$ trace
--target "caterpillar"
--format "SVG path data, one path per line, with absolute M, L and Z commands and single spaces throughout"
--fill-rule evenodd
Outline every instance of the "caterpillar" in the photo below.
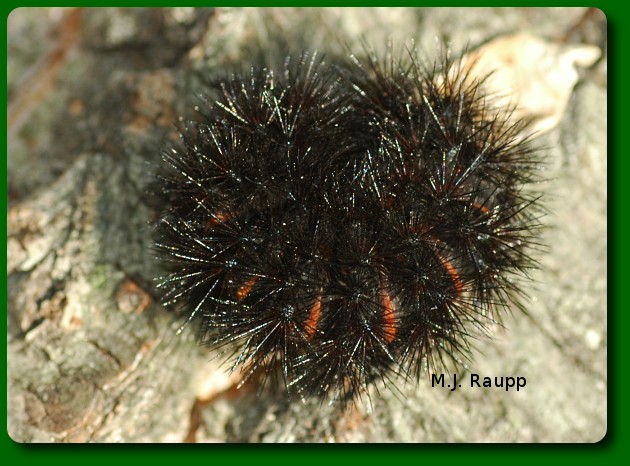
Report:
M 348 403 L 362 396 L 378 380 L 395 387 L 398 379 L 416 378 L 450 364 L 459 365 L 471 357 L 471 338 L 477 332 L 485 333 L 509 308 L 523 308 L 520 282 L 536 264 L 531 253 L 536 250 L 540 213 L 539 197 L 531 190 L 540 158 L 528 139 L 520 136 L 526 123 L 511 120 L 509 109 L 495 108 L 482 79 L 474 77 L 457 61 L 445 56 L 429 64 L 416 52 L 379 58 L 372 52 L 329 63 L 314 52 L 291 57 L 279 68 L 252 67 L 248 72 L 233 74 L 209 86 L 210 97 L 196 107 L 197 116 L 181 128 L 180 141 L 165 150 L 158 182 L 165 207 L 157 223 L 155 248 L 168 274 L 159 279 L 166 305 L 179 305 L 198 326 L 201 341 L 228 359 L 231 370 L 242 370 L 244 381 L 262 371 L 264 381 L 277 374 L 290 397 L 315 397 Z

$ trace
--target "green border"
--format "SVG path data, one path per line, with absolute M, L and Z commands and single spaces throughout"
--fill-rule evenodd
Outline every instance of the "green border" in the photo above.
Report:
M 176 445 L 129 445 L 113 446 L 79 445 L 68 447 L 53 445 L 24 445 L 13 442 L 4 431 L 0 443 L 0 457 L 12 464 L 26 465 L 36 462 L 43 464 L 62 460 L 65 465 L 80 464 L 142 463 L 151 465 L 172 464 L 183 461 L 230 465 L 243 462 L 253 465 L 268 461 L 275 463 L 304 463 L 327 464 L 331 462 L 387 465 L 395 461 L 408 460 L 407 464 L 458 462 L 481 461 L 485 464 L 515 464 L 544 460 L 592 465 L 595 461 L 614 460 L 630 456 L 627 418 L 629 402 L 621 393 L 628 382 L 628 374 L 623 369 L 621 354 L 630 354 L 629 338 L 622 338 L 624 330 L 630 329 L 628 312 L 624 312 L 619 286 L 629 274 L 624 266 L 628 257 L 628 243 L 621 240 L 626 219 L 621 210 L 622 200 L 627 199 L 629 183 L 624 179 L 630 163 L 626 141 L 621 141 L 618 129 L 630 126 L 629 117 L 624 113 L 628 99 L 628 89 L 616 86 L 618 79 L 628 79 L 628 59 L 622 60 L 621 53 L 630 44 L 629 31 L 623 24 L 625 9 L 621 3 L 608 0 L 597 5 L 607 16 L 610 60 L 611 66 L 610 80 L 613 99 L 609 99 L 610 151 L 609 169 L 611 173 L 610 205 L 613 211 L 609 223 L 609 235 L 615 250 L 608 263 L 612 278 L 608 289 L 612 321 L 608 336 L 609 366 L 608 433 L 598 444 L 524 445 L 391 445 L 333 446 L 329 447 L 305 445 L 269 446 L 253 445 L 247 448 L 229 445 L 187 447 Z M 1 7 L 7 18 L 12 9 L 22 5 L 14 1 Z M 29 6 L 58 6 L 51 2 L 41 1 Z M 346 6 L 365 5 L 365 2 L 344 2 Z M 276 2 L 274 6 L 295 5 L 295 2 Z M 417 5 L 417 2 L 398 2 L 396 6 Z M 340 5 L 334 2 L 319 2 L 318 6 Z M 161 6 L 163 2 L 140 2 L 152 6 Z M 7 197 L 6 175 L 2 180 L 4 193 Z M 234 5 L 249 5 L 253 2 L 229 2 Z M 539 2 L 531 2 L 526 6 L 544 6 Z M 484 6 L 500 6 L 495 2 L 486 2 Z M 6 20 L 2 25 L 6 38 Z M 447 6 L 461 6 L 460 1 Z M 102 2 L 94 2 L 94 6 L 103 6 Z M 1 77 L 6 86 L 6 73 Z M 2 224 L 3 231 L 6 235 L 6 224 Z M 66 6 L 74 6 L 78 2 L 71 2 Z M 5 205 L 8 210 L 8 200 L 5 196 Z M 3 296 L 7 289 L 0 288 Z M 6 267 L 2 271 L 6 280 Z M 119 6 L 129 6 L 116 1 Z M 228 2 L 216 2 L 225 6 Z M 6 393 L 6 384 L 1 388 Z M 6 415 L 6 404 L 2 408 Z

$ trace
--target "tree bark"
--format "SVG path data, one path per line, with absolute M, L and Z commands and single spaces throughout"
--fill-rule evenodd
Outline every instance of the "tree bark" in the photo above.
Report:
M 233 65 L 261 58 L 274 61 L 287 52 L 299 53 L 304 47 L 342 53 L 346 44 L 358 48 L 361 40 L 383 45 L 389 32 L 398 40 L 413 38 L 431 55 L 435 37 L 449 40 L 454 51 L 478 45 L 501 33 L 524 30 L 561 41 L 606 45 L 605 19 L 599 11 L 582 9 L 272 10 L 176 9 L 19 9 L 8 19 L 8 316 L 7 399 L 9 435 L 18 442 L 173 442 L 190 441 L 315 442 L 319 441 L 466 442 L 587 442 L 601 440 L 607 429 L 607 329 L 606 56 L 583 74 L 560 126 L 540 139 L 546 147 L 544 195 L 549 212 L 542 241 L 547 245 L 525 315 L 517 310 L 488 338 L 477 342 L 470 374 L 526 377 L 527 386 L 518 392 L 483 389 L 450 390 L 431 388 L 430 379 L 398 384 L 395 391 L 380 387 L 346 413 L 314 401 L 287 400 L 281 390 L 249 384 L 237 390 L 238 374 L 228 376 L 220 360 L 198 345 L 190 328 L 177 335 L 181 322 L 160 304 L 154 283 L 160 272 L 152 254 L 152 222 L 161 205 L 150 189 L 163 146 L 177 137 L 176 124 L 179 115 L 192 115 L 200 75 L 219 75 Z

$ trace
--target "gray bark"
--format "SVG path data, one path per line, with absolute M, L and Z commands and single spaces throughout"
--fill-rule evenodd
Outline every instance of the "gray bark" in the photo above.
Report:
M 174 123 L 180 115 L 191 115 L 197 81 L 191 70 L 219 72 L 231 64 L 245 62 L 258 47 L 273 60 L 291 48 L 327 49 L 339 54 L 346 44 L 357 47 L 363 37 L 379 48 L 388 34 L 400 41 L 412 38 L 431 55 L 436 37 L 449 42 L 454 50 L 474 47 L 502 33 L 523 30 L 551 38 L 606 46 L 605 19 L 601 13 L 575 9 L 284 10 L 98 9 L 77 10 L 25 9 L 13 11 L 8 21 L 9 128 L 8 133 L 8 230 L 7 399 L 9 435 L 19 442 L 175 442 L 186 441 L 351 442 L 593 442 L 602 438 L 607 429 L 607 255 L 606 56 L 582 76 L 560 127 L 545 136 L 545 203 L 549 210 L 543 241 L 548 247 L 529 293 L 526 316 L 517 310 L 504 320 L 505 328 L 492 329 L 493 339 L 479 339 L 469 371 L 484 376 L 525 376 L 528 385 L 520 392 L 485 389 L 451 391 L 431 387 L 429 380 L 399 384 L 396 390 L 380 388 L 344 414 L 315 401 L 288 401 L 280 390 L 230 386 L 208 391 L 199 387 L 222 375 L 225 367 L 194 340 L 191 328 L 177 336 L 179 322 L 156 300 L 155 278 L 161 274 L 151 254 L 151 222 L 160 206 L 148 190 L 163 143 L 176 137 Z M 277 40 L 277 30 L 288 39 L 285 51 Z

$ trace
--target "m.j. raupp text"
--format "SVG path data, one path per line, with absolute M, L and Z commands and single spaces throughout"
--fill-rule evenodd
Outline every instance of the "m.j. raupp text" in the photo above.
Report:
M 518 391 L 526 386 L 526 378 L 522 376 L 481 377 L 479 374 L 471 373 L 469 381 L 466 385 L 471 388 L 497 388 L 506 390 L 515 389 Z M 462 388 L 462 384 L 458 384 L 457 379 L 457 374 L 452 374 L 452 383 L 445 383 L 445 378 L 444 374 L 431 374 L 431 387 L 450 388 L 451 392 L 458 388 Z

